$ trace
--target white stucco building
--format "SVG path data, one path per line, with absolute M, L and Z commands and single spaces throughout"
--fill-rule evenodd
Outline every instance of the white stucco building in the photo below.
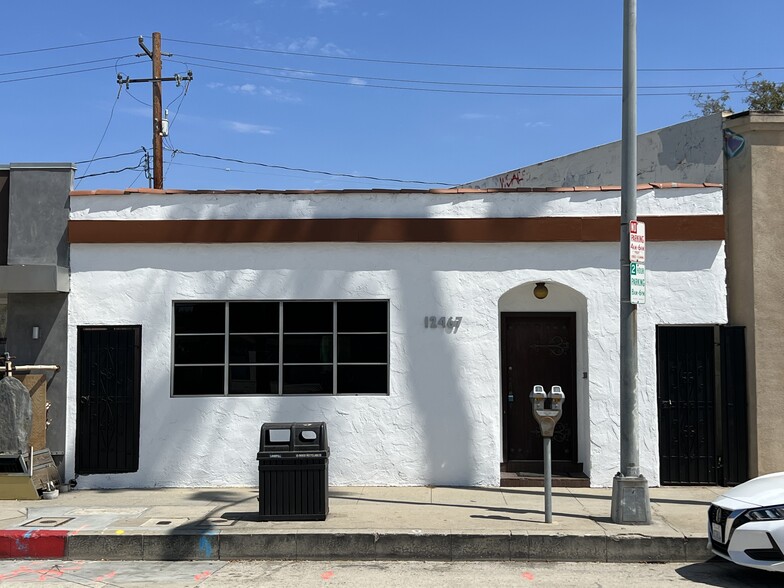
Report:
M 554 441 L 555 471 L 585 474 L 593 486 L 609 486 L 619 467 L 619 187 L 550 189 L 308 192 L 118 191 L 71 192 L 69 229 L 71 274 L 68 326 L 66 479 L 78 475 L 79 487 L 227 486 L 257 485 L 259 428 L 263 422 L 325 421 L 329 427 L 331 485 L 500 485 L 503 471 L 534 471 L 541 466 L 541 446 L 527 399 L 532 384 L 561 385 L 566 394 L 565 413 Z M 657 390 L 657 327 L 727 323 L 722 188 L 716 184 L 648 184 L 638 187 L 638 215 L 647 225 L 647 301 L 638 307 L 641 467 L 652 486 L 660 483 Z M 541 300 L 532 294 L 536 283 L 544 283 L 549 294 Z

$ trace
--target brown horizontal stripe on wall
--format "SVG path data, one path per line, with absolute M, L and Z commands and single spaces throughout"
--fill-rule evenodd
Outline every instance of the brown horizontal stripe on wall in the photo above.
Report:
M 610 242 L 620 240 L 620 217 L 540 217 L 535 218 L 374 218 L 326 219 L 248 219 L 226 220 L 72 220 L 69 224 L 69 239 L 71 243 L 263 243 L 330 242 L 397 243 L 412 242 L 498 243 L 529 242 Z M 646 237 L 648 241 L 691 241 L 724 239 L 724 217 L 720 215 L 639 217 L 646 222 Z

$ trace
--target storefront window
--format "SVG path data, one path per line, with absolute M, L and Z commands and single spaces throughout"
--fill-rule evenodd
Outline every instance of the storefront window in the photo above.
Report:
M 172 392 L 173 396 L 258 395 L 338 395 L 388 394 L 388 300 L 357 301 L 213 302 L 174 302 L 174 359 Z

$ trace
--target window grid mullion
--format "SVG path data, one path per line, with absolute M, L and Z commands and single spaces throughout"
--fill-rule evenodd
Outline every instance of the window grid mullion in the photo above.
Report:
M 229 381 L 230 377 L 229 358 L 229 301 L 225 302 L 224 317 L 224 335 L 225 339 L 224 346 L 224 395 L 229 396 Z
M 338 358 L 338 349 L 337 320 L 338 322 L 337 313 L 337 301 L 333 301 L 333 374 L 333 395 L 337 395 L 338 391 L 338 372 L 337 368 Z
M 279 346 L 278 379 L 278 395 L 283 395 L 283 372 L 284 374 L 283 365 L 283 346 L 284 342 L 283 337 L 283 327 L 284 323 L 283 310 L 283 304 L 282 300 L 279 304 Z

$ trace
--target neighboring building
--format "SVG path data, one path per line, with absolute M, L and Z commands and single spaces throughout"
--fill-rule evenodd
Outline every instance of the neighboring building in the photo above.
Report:
M 56 462 L 62 467 L 66 434 L 66 349 L 69 279 L 69 256 L 67 234 L 69 199 L 74 167 L 70 164 L 13 164 L 0 167 L 0 353 L 8 351 L 19 365 L 58 365 L 62 370 L 47 373 L 47 400 L 52 405 L 48 413 L 49 424 L 46 434 L 47 444 Z
M 730 323 L 745 326 L 747 334 L 749 440 L 749 476 L 754 476 L 784 470 L 784 435 L 781 430 L 784 419 L 784 313 L 782 309 L 782 284 L 775 269 L 784 255 L 784 131 L 784 112 L 766 113 L 745 112 L 726 118 L 724 123 L 726 152 L 725 174 L 726 178 L 725 207 L 727 224 L 729 313 Z
M 723 115 L 718 113 L 638 135 L 638 182 L 648 182 L 723 183 L 722 129 Z M 465 184 L 460 187 L 489 189 L 525 187 L 621 185 L 621 143 L 618 141 L 524 167 Z
M 587 475 L 594 486 L 608 486 L 619 467 L 619 190 L 593 189 L 276 192 L 100 191 L 70 193 L 71 288 L 68 327 L 68 395 L 67 475 L 79 475 L 79 487 L 124 487 L 256 485 L 259 428 L 263 422 L 327 421 L 331 448 L 330 481 L 333 485 L 499 485 L 503 470 L 541 470 L 541 442 L 527 398 L 534 384 L 561 385 L 566 393 L 565 414 L 557 430 L 553 450 L 556 470 Z M 660 484 L 657 372 L 669 364 L 657 363 L 657 333 L 673 334 L 676 341 L 727 322 L 722 188 L 718 184 L 640 185 L 638 207 L 648 232 L 648 303 L 639 307 L 641 466 L 652 485 Z M 707 351 L 703 341 L 671 353 L 684 363 Z M 541 281 L 549 292 L 543 300 L 534 296 L 534 286 Z

